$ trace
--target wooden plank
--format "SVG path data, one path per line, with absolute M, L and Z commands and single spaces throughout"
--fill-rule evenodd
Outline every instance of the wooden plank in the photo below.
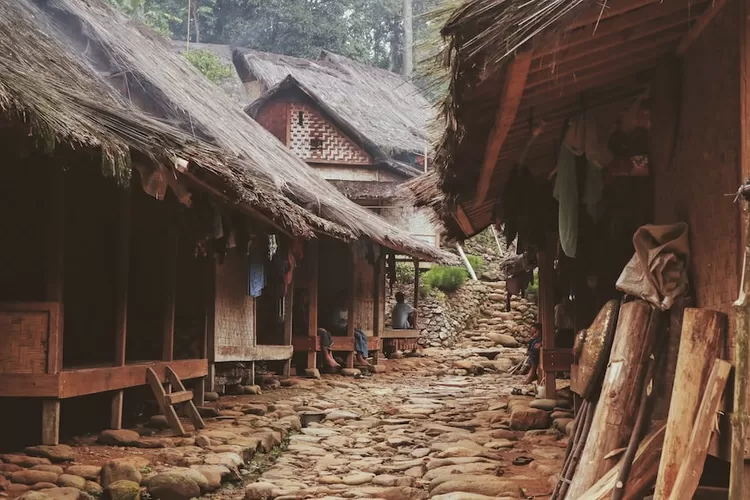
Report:
M 542 366 L 544 367 L 545 371 L 556 372 L 569 372 L 573 362 L 573 354 L 572 349 L 548 348 L 542 348 L 540 351 L 540 357 Z
M 666 436 L 659 469 L 654 498 L 665 499 L 670 498 L 680 465 L 686 455 L 690 435 L 703 391 L 710 374 L 714 360 L 721 355 L 722 333 L 726 324 L 726 316 L 720 313 L 704 309 L 686 308 L 684 313 L 677 365 L 667 424 Z
M 179 393 L 172 393 L 171 395 L 167 395 L 165 402 L 169 400 L 169 397 L 175 394 L 182 394 L 189 393 L 191 396 L 184 401 L 186 403 L 185 408 L 187 414 L 193 423 L 196 429 L 201 429 L 205 427 L 205 424 L 196 407 L 192 400 L 192 391 L 187 391 L 181 379 L 177 375 L 171 367 L 167 366 L 165 369 L 165 375 L 167 380 L 174 388 L 178 389 Z M 182 396 L 175 396 L 178 399 Z
M 0 397 L 22 397 L 55 398 L 60 397 L 60 373 L 56 374 L 0 374 Z
M 626 445 L 632 431 L 638 409 L 632 402 L 637 400 L 641 392 L 641 386 L 653 348 L 658 322 L 659 313 L 643 300 L 637 300 L 623 304 L 619 314 L 614 341 L 600 396 L 581 458 L 566 498 L 578 499 L 611 469 L 617 464 L 613 458 L 605 458 L 612 451 Z
M 670 500 L 681 500 L 693 497 L 703 471 L 707 452 L 724 391 L 731 369 L 731 364 L 720 359 L 715 359 L 706 386 L 690 437 L 689 443 L 686 450 L 686 455 L 682 457 L 681 465 L 671 493 Z
M 317 336 L 313 337 L 307 336 L 294 336 L 292 340 L 293 348 L 294 352 L 310 352 L 314 353 L 320 350 L 320 342 Z
M 658 471 L 660 454 L 663 444 L 666 425 L 660 425 L 650 432 L 641 442 L 636 453 L 624 493 L 623 500 L 632 500 L 641 499 L 644 493 L 652 486 Z M 622 459 L 617 466 L 608 472 L 577 500 L 610 500 L 619 472 L 622 465 Z
M 169 393 L 165 395 L 165 404 L 172 405 L 182 403 L 193 399 L 193 391 L 180 391 Z
M 46 306 L 49 314 L 47 356 L 47 373 L 54 374 L 60 372 L 63 368 L 63 354 L 64 310 L 62 302 L 51 302 Z
M 194 386 L 193 390 L 194 396 L 193 401 L 196 406 L 202 406 L 205 404 L 206 378 L 201 378 L 194 381 Z
M 179 435 L 185 435 L 185 430 L 177 415 L 175 410 L 171 405 L 166 403 L 166 391 L 165 391 L 160 378 L 152 368 L 148 367 L 146 370 L 146 378 L 148 383 L 151 388 L 158 405 L 162 414 L 166 416 L 168 422 L 171 429 Z
M 703 31 L 718 14 L 727 2 L 726 0 L 713 0 L 702 15 L 692 27 L 688 33 L 683 37 L 678 46 L 676 51 L 678 55 L 683 55 L 694 41 L 698 39 Z
M 381 348 L 381 341 L 380 337 L 369 337 L 367 338 L 368 350 L 371 351 L 379 351 Z
M 168 222 L 166 249 L 166 257 L 164 265 L 164 314 L 162 352 L 162 360 L 171 362 L 174 358 L 174 336 L 175 314 L 176 288 L 176 274 L 178 235 L 177 229 L 174 224 L 171 218 Z
M 47 445 L 59 445 L 60 409 L 60 400 L 56 399 L 46 399 L 42 401 L 42 434 L 41 436 L 42 444 Z
M 475 232 L 471 222 L 468 217 L 462 205 L 458 203 L 456 207 L 455 218 L 457 223 L 466 236 L 472 236 Z
M 153 362 L 127 365 L 123 367 L 105 367 L 71 370 L 62 372 L 59 376 L 59 395 L 61 399 L 146 385 L 146 369 L 150 367 L 157 373 L 164 373 L 166 366 L 171 366 L 182 380 L 197 378 L 206 376 L 208 372 L 207 360 L 202 359 L 194 360 L 178 360 L 171 362 Z
M 475 196 L 476 204 L 483 202 L 487 195 L 496 163 L 506 137 L 516 116 L 524 91 L 531 61 L 531 52 L 522 52 L 509 65 L 503 81 L 503 87 L 501 91 L 494 124 L 489 136 L 490 137 L 485 150 L 483 162 L 480 172 Z
M 293 345 L 255 345 L 253 346 L 219 346 L 216 351 L 217 356 L 226 361 L 281 361 L 290 359 L 294 351 Z
M 418 339 L 420 336 L 419 329 L 385 329 L 381 337 L 384 339 Z

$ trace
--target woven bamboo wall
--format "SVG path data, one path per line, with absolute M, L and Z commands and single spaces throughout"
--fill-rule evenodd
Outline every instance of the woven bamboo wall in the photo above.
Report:
M 358 255 L 355 264 L 355 274 L 356 280 L 354 293 L 356 298 L 355 319 L 354 326 L 361 329 L 369 336 L 373 335 L 373 325 L 375 301 L 373 293 L 374 289 L 374 266 L 369 262 L 365 256 Z
M 216 290 L 214 339 L 215 361 L 242 361 L 241 353 L 245 347 L 255 346 L 255 300 L 248 295 L 248 257 L 235 251 L 230 251 L 225 258 L 223 264 L 217 264 L 216 273 Z

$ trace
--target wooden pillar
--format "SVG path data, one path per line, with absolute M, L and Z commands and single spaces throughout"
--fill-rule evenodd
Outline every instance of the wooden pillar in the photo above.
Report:
M 546 238 L 545 248 L 538 252 L 539 305 L 539 318 L 542 325 L 542 349 L 555 349 L 554 300 L 554 254 L 556 235 L 549 233 Z M 542 366 L 544 372 L 546 397 L 552 399 L 556 398 L 556 373 L 547 370 Z
M 174 348 L 175 303 L 176 295 L 176 274 L 178 234 L 176 225 L 172 218 L 172 212 L 170 211 L 169 216 L 165 249 L 164 276 L 164 310 L 163 333 L 163 344 L 162 361 L 173 362 Z
M 373 264 L 374 277 L 373 282 L 373 335 L 376 339 L 380 336 L 381 324 L 383 320 L 381 316 L 381 294 L 384 294 L 384 289 L 380 283 L 383 278 L 382 267 L 383 260 L 384 262 L 382 247 L 377 258 Z M 380 351 L 378 350 L 372 353 L 373 361 L 374 364 L 378 364 Z
M 317 338 L 318 320 L 318 294 L 319 244 L 318 240 L 311 240 L 308 245 L 308 253 L 307 257 L 308 263 L 308 330 L 307 334 L 312 339 Z M 317 350 L 312 350 L 307 352 L 307 369 L 315 369 L 317 365 Z
M 357 261 L 356 252 L 354 246 L 355 243 L 349 246 L 350 251 L 349 266 L 349 301 L 348 310 L 347 333 L 347 337 L 353 340 L 354 336 L 356 307 L 357 303 L 356 296 L 357 276 L 356 269 Z M 354 368 L 354 350 L 346 354 L 346 368 Z
M 65 203 L 64 172 L 53 166 L 48 177 L 48 216 L 46 278 L 46 300 L 59 303 L 64 315 L 64 269 Z M 42 401 L 42 443 L 48 445 L 59 445 L 60 399 L 47 399 Z M 52 374 L 59 373 L 63 367 L 63 320 L 56 329 L 49 328 L 56 333 L 49 338 L 47 356 L 48 362 L 47 373 Z
M 205 320 L 205 352 L 204 356 L 208 361 L 208 371 L 204 390 L 212 392 L 215 390 L 215 371 L 214 367 L 215 347 L 215 309 L 216 287 L 216 262 L 210 253 L 206 259 L 206 265 L 204 287 L 204 296 L 206 317 Z
M 115 347 L 114 366 L 124 366 L 126 362 L 128 294 L 129 274 L 130 246 L 130 234 L 131 192 L 129 188 L 120 191 L 119 214 L 119 224 L 116 266 L 116 299 L 115 322 Z M 113 394 L 111 409 L 111 419 L 110 428 L 115 429 L 122 429 L 122 418 L 124 391 L 120 390 Z
M 419 263 L 419 259 L 416 258 L 413 260 L 414 264 L 414 293 L 413 298 L 414 320 L 414 328 L 418 330 L 418 317 L 417 310 L 419 303 L 420 274 Z
M 295 280 L 293 275 L 292 280 L 288 287 L 284 300 L 284 345 L 288 346 L 292 345 L 293 323 L 293 312 L 294 290 L 294 286 Z M 283 377 L 289 377 L 291 369 L 291 359 L 287 359 L 284 363 L 283 368 Z

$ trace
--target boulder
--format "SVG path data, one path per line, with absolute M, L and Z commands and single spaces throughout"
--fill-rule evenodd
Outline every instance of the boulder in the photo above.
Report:
M 203 462 L 207 465 L 215 465 L 224 466 L 231 469 L 242 466 L 244 463 L 243 459 L 237 453 L 227 452 L 219 453 L 206 455 Z
M 19 465 L 8 463 L 0 463 L 0 476 L 7 476 L 9 477 L 12 472 L 20 471 L 25 469 Z
M 195 497 L 199 497 L 201 493 L 200 487 L 193 478 L 186 475 L 179 474 L 161 473 L 153 476 L 149 478 L 147 483 L 148 491 L 152 498 L 163 500 L 189 500 Z M 200 475 L 196 470 L 196 474 Z
M 76 488 L 80 490 L 84 490 L 86 482 L 86 479 L 80 476 L 69 474 L 63 474 L 59 476 L 57 481 L 57 485 L 61 487 L 71 487 Z
M 39 490 L 39 493 L 45 494 L 49 500 L 91 500 L 91 497 L 86 493 L 75 488 L 58 488 L 54 488 Z
M 204 393 L 204 400 L 207 402 L 214 402 L 219 400 L 219 393 L 215 392 L 208 391 Z
M 100 497 L 103 493 L 103 489 L 100 484 L 94 481 L 89 480 L 85 483 L 84 487 L 84 491 L 90 495 L 94 497 Z
M 141 489 L 139 484 L 132 481 L 124 480 L 119 480 L 110 484 L 106 489 L 110 500 L 140 500 L 141 496 Z
M 49 498 L 46 494 L 36 491 L 29 491 L 20 496 L 17 500 L 49 500 Z
M 59 475 L 64 474 L 64 468 L 58 465 L 36 465 L 31 468 L 31 470 L 36 470 L 54 472 Z
M 16 483 L 30 485 L 42 482 L 52 483 L 56 483 L 59 476 L 57 473 L 49 471 L 29 470 L 23 470 L 21 471 L 13 472 L 11 475 L 11 482 Z
M 0 461 L 10 464 L 16 465 L 22 467 L 32 467 L 35 465 L 48 465 L 52 463 L 49 459 L 41 457 L 32 457 L 25 455 L 9 454 L 0 455 Z
M 75 460 L 74 449 L 67 445 L 61 444 L 59 445 L 41 445 L 28 447 L 24 450 L 27 455 L 35 457 L 40 457 L 48 459 L 53 462 L 66 462 Z
M 273 498 L 273 492 L 275 487 L 272 483 L 264 482 L 255 482 L 247 485 L 245 489 L 245 500 L 264 500 L 268 499 Z
M 185 478 L 190 480 L 196 483 L 200 489 L 202 493 L 209 491 L 209 483 L 206 477 L 198 470 L 191 468 L 175 468 L 167 471 L 159 475 L 166 475 L 175 476 L 180 479 Z M 148 482 L 150 486 L 151 478 Z
M 258 395 L 262 394 L 262 390 L 260 386 L 256 385 L 249 385 L 241 387 L 244 394 Z
M 510 428 L 516 430 L 543 429 L 549 428 L 550 423 L 550 414 L 546 411 L 534 408 L 519 406 L 515 406 L 511 413 L 510 420 Z
M 121 459 L 112 461 L 104 465 L 101 469 L 101 484 L 105 489 L 112 483 L 122 480 L 131 481 L 140 484 L 142 480 L 142 475 L 137 466 L 133 463 L 126 460 Z
M 206 482 L 204 486 L 206 492 L 218 490 L 221 486 L 223 478 L 229 478 L 231 474 L 229 469 L 223 466 L 209 465 L 195 465 L 191 467 L 198 472 L 205 478 Z M 202 487 L 202 484 L 198 485 Z
M 99 436 L 98 442 L 102 444 L 114 446 L 137 446 L 137 444 L 140 439 L 140 435 L 134 431 L 125 429 L 113 430 L 104 430 Z
M 352 377 L 361 375 L 361 370 L 357 368 L 342 368 L 340 372 L 341 374 L 342 375 Z

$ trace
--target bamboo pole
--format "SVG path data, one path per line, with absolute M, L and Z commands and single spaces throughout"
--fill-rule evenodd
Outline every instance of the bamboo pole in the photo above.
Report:
M 743 262 L 739 296 L 733 305 L 736 321 L 734 355 L 734 364 L 735 368 L 734 383 L 733 411 L 731 420 L 732 432 L 729 495 L 730 500 L 739 500 L 743 498 L 744 480 L 744 458 L 745 438 L 748 421 L 747 395 L 748 385 L 748 359 L 750 327 L 750 279 L 748 275 L 750 271 L 750 218 L 744 213 L 745 219 L 745 238 Z M 747 185 L 741 187 L 738 197 L 742 194 L 747 200 Z
M 467 257 L 466 256 L 462 247 L 459 243 L 456 243 L 456 246 L 465 266 L 466 266 L 469 274 L 473 281 L 477 281 L 477 277 Z

